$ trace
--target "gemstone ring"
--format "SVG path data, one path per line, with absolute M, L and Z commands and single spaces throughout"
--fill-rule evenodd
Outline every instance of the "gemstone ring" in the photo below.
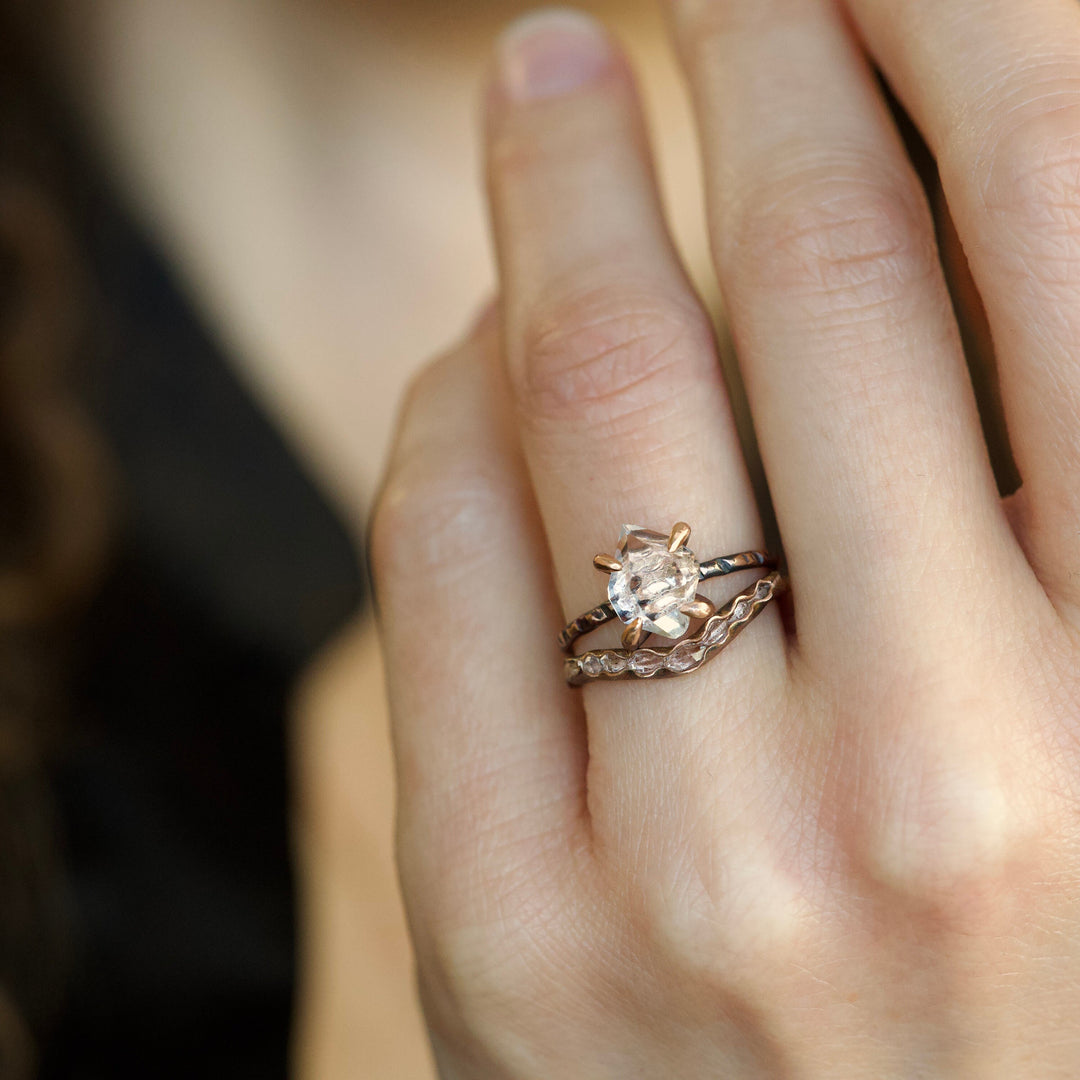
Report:
M 752 592 L 736 598 L 719 613 L 712 601 L 697 592 L 700 582 L 750 568 L 774 568 L 777 562 L 764 552 L 750 551 L 700 562 L 687 545 L 692 530 L 685 522 L 678 522 L 667 535 L 627 524 L 622 529 L 616 555 L 597 554 L 593 564 L 608 576 L 608 600 L 569 623 L 559 636 L 559 645 L 572 657 L 567 662 L 567 680 L 575 686 L 592 678 L 648 677 L 658 674 L 682 674 L 696 669 L 749 622 L 784 585 L 778 572 L 766 575 Z M 617 618 L 623 623 L 622 650 L 603 650 L 575 658 L 572 647 L 581 636 Z M 674 640 L 684 637 L 693 621 L 706 622 L 698 634 L 671 648 L 639 649 L 650 634 Z

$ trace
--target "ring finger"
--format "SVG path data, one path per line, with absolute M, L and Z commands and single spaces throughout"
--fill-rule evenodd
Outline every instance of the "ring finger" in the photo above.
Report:
M 625 61 L 593 21 L 569 12 L 546 12 L 517 23 L 502 41 L 489 111 L 489 174 L 497 245 L 504 290 L 508 358 L 526 456 L 546 529 L 565 613 L 571 618 L 600 601 L 604 582 L 590 564 L 592 553 L 611 549 L 624 522 L 664 531 L 681 519 L 693 524 L 692 548 L 702 559 L 761 545 L 760 524 L 719 369 L 711 328 L 683 273 L 662 220 L 636 97 Z M 687 732 L 652 724 L 660 715 L 700 716 L 715 724 L 715 710 L 700 708 L 701 697 L 734 678 L 768 680 L 774 689 L 785 669 L 783 633 L 774 612 L 767 612 L 728 655 L 689 677 L 659 684 L 648 682 L 587 687 L 591 761 L 590 808 L 602 814 L 606 790 L 599 777 L 614 775 L 619 799 L 663 800 L 655 771 L 678 767 L 678 748 L 701 743 Z

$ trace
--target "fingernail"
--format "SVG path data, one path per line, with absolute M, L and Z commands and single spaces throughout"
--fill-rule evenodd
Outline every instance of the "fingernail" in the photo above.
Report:
M 497 63 L 501 88 L 512 100 L 527 101 L 558 96 L 572 92 L 597 79 L 609 66 L 612 55 L 609 39 L 601 26 L 588 15 L 569 9 L 545 9 L 527 15 L 511 24 L 503 33 L 497 46 Z

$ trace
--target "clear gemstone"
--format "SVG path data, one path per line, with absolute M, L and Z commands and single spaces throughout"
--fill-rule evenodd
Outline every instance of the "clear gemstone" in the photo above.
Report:
M 701 658 L 697 645 L 691 642 L 687 642 L 674 648 L 667 658 L 665 664 L 668 670 L 675 672 L 686 672 L 697 664 Z
M 664 666 L 664 658 L 661 654 L 647 650 L 639 650 L 630 657 L 629 667 L 636 675 L 645 676 L 653 674 Z
M 742 619 L 748 614 L 749 606 L 746 602 L 741 602 L 735 606 L 733 614 L 736 619 Z
M 581 661 L 581 667 L 583 672 L 590 677 L 598 677 L 602 672 L 602 667 L 600 658 L 594 654 L 587 654 Z
M 763 582 L 757 586 L 756 591 L 757 598 L 765 598 L 769 596 L 772 590 L 771 584 L 767 582 Z
M 722 620 L 719 620 L 708 628 L 702 638 L 703 644 L 710 646 L 716 645 L 725 641 L 728 635 L 728 624 Z
M 620 674 L 626 671 L 628 664 L 627 658 L 617 653 L 608 653 L 604 655 L 602 662 L 604 670 L 608 673 L 613 675 Z
M 618 557 L 623 569 L 609 575 L 608 598 L 623 623 L 630 624 L 641 618 L 647 632 L 674 639 L 682 636 L 688 629 L 690 618 L 679 610 L 682 605 L 694 599 L 700 579 L 698 562 L 693 553 L 684 547 L 673 553 L 667 549 L 668 536 L 630 525 L 623 527 L 619 542 Z

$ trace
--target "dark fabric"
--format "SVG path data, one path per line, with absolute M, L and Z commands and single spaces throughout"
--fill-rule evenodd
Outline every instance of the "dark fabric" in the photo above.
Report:
M 292 684 L 307 659 L 363 602 L 356 554 L 346 533 L 203 330 L 159 259 L 109 201 L 88 196 L 86 241 L 101 298 L 101 348 L 89 373 L 88 400 L 116 458 L 122 494 L 121 538 L 109 576 L 76 638 L 72 695 L 73 743 L 56 776 L 70 892 L 75 964 L 63 1019 L 46 1047 L 43 1078 L 200 1077 L 284 1077 L 294 971 L 294 906 L 287 831 L 286 710 Z

